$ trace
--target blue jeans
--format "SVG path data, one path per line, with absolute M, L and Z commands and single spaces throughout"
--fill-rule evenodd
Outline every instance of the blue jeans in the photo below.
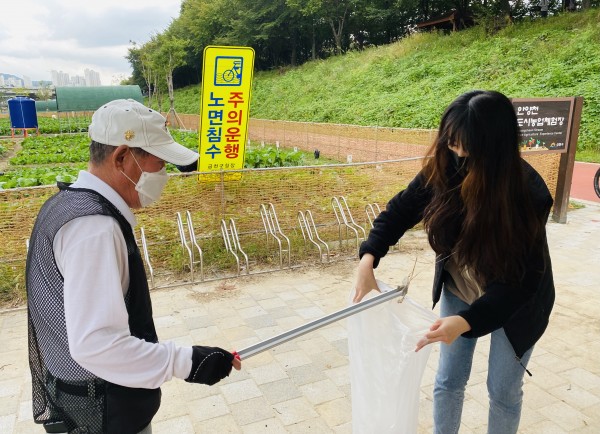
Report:
M 490 351 L 489 352 L 487 385 L 489 396 L 488 434 L 509 434 L 517 432 L 521 414 L 523 377 L 533 349 L 529 349 L 521 359 L 522 367 L 516 358 L 515 353 L 502 328 L 491 333 Z M 459 337 L 451 345 L 441 344 L 439 365 L 434 387 L 434 402 L 433 409 L 435 434 L 456 434 L 459 430 L 463 405 L 465 388 L 471 372 L 472 361 L 477 339 Z M 455 315 L 459 311 L 467 309 L 468 305 L 445 288 L 442 293 L 440 317 Z

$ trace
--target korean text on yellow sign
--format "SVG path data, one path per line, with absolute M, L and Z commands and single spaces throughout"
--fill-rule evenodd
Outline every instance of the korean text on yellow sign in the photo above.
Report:
M 203 172 L 216 172 L 242 169 L 244 165 L 245 145 L 247 138 L 251 89 L 253 74 L 254 50 L 249 47 L 208 46 L 204 49 L 203 64 L 199 142 L 199 164 L 198 171 Z

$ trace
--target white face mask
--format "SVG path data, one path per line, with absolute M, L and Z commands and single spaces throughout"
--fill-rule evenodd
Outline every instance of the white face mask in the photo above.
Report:
M 138 193 L 139 200 L 142 207 L 146 207 L 158 200 L 168 180 L 168 175 L 164 167 L 160 170 L 156 172 L 146 172 L 142 170 L 134 155 L 132 154 L 134 160 L 142 172 L 137 183 L 133 182 L 122 170 L 121 173 L 135 185 L 135 188 Z

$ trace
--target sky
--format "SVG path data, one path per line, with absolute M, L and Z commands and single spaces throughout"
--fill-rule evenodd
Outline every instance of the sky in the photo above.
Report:
M 140 45 L 148 41 L 153 34 L 162 33 L 179 14 L 181 0 L 8 0 L 2 2 L 2 22 L 0 26 L 0 73 L 11 74 L 19 77 L 28 76 L 32 81 L 51 80 L 51 70 L 63 71 L 72 76 L 84 76 L 84 68 L 92 69 L 100 73 L 102 85 L 112 85 L 131 75 L 132 69 L 125 57 L 132 40 Z

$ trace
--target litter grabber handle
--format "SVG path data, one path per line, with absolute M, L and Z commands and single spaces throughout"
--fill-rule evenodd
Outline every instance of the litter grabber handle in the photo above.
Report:
M 408 289 L 408 284 L 406 284 L 362 301 L 293 329 L 247 347 L 233 353 L 236 358 L 243 360 L 260 353 L 322 327 L 377 305 L 401 296 L 404 297 Z

